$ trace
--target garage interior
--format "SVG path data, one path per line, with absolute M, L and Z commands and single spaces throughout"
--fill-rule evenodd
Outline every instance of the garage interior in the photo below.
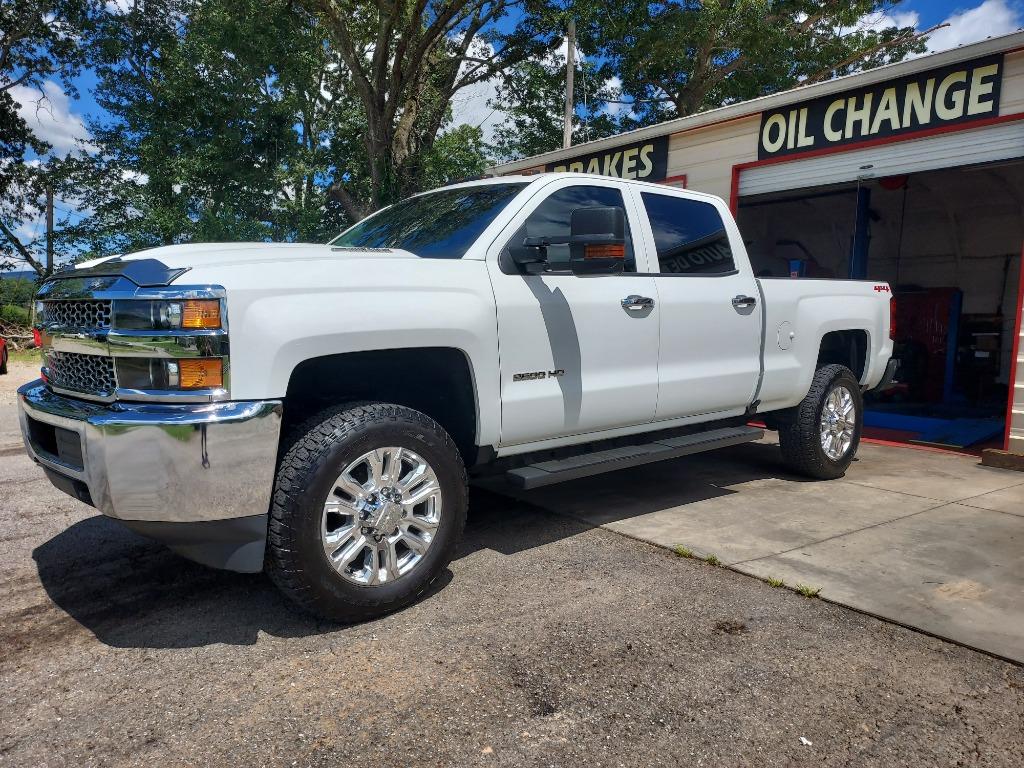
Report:
M 856 182 L 740 197 L 737 218 L 756 272 L 763 277 L 850 278 L 889 281 L 897 300 L 895 355 L 902 363 L 893 388 L 867 397 L 866 435 L 878 438 L 979 452 L 986 447 L 1002 447 L 1012 372 L 1012 354 L 1018 307 L 1022 246 L 1024 242 L 1024 161 L 1020 159 L 883 177 L 870 165 Z

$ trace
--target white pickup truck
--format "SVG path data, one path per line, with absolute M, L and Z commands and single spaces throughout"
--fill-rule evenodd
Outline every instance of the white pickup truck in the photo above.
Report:
M 79 265 L 46 281 L 37 298 L 44 353 L 42 378 L 20 389 L 20 416 L 27 449 L 57 487 L 190 558 L 212 566 L 251 573 L 265 568 L 287 595 L 309 610 L 337 621 L 356 621 L 402 607 L 422 595 L 453 557 L 467 512 L 467 476 L 499 473 L 524 489 L 757 439 L 756 419 L 780 431 L 781 452 L 794 470 L 822 480 L 843 475 L 857 450 L 862 421 L 862 392 L 882 385 L 893 372 L 889 286 L 870 282 L 755 278 L 734 220 L 720 198 L 639 182 L 565 173 L 483 180 L 439 189 L 382 209 L 327 244 L 204 244 L 171 246 Z

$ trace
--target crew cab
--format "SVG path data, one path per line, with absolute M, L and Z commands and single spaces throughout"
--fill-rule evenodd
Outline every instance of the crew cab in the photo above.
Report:
M 466 517 L 469 478 L 498 474 L 523 490 L 756 439 L 755 419 L 779 431 L 782 454 L 795 470 L 819 480 L 842 476 L 855 455 L 862 430 L 862 392 L 882 385 L 893 372 L 889 288 L 880 282 L 756 278 L 730 210 L 714 196 L 633 181 L 564 173 L 480 180 L 418 195 L 372 214 L 327 244 L 181 244 L 85 263 L 47 279 L 36 298 L 44 356 L 42 378 L 19 389 L 21 422 L 27 449 L 57 487 L 199 563 L 244 572 L 266 571 L 286 594 L 308 610 L 337 621 L 355 621 L 400 608 L 427 590 L 452 557 Z

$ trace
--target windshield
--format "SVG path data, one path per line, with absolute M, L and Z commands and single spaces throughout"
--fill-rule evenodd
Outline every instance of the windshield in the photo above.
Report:
M 363 220 L 331 241 L 331 246 L 403 249 L 423 258 L 461 258 L 486 227 L 526 184 L 522 183 L 502 183 L 442 190 L 407 199 Z

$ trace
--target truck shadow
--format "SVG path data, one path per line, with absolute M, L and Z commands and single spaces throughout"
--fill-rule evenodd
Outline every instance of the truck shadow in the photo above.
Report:
M 190 648 L 213 644 L 252 645 L 261 632 L 286 639 L 342 631 L 346 628 L 305 615 L 283 598 L 266 576 L 216 571 L 183 559 L 98 514 L 71 526 L 33 550 L 40 581 L 51 601 L 106 645 L 122 648 Z M 754 479 L 783 476 L 774 446 L 753 444 L 725 450 L 712 460 L 696 457 L 665 463 L 658 488 L 631 478 L 627 471 L 601 477 L 601 483 L 619 486 L 620 494 L 595 494 L 586 502 L 602 523 L 734 493 L 717 483 L 735 484 Z M 487 550 L 507 557 L 574 536 L 594 527 L 589 523 L 543 510 L 524 499 L 474 487 L 465 537 L 453 565 L 462 577 L 453 582 L 452 570 L 447 570 L 420 603 L 443 598 L 437 594 L 446 588 L 473 590 L 472 554 Z M 585 491 L 587 479 L 569 484 Z M 620 500 L 623 493 L 632 501 L 626 506 Z M 565 509 L 572 516 L 578 510 Z

